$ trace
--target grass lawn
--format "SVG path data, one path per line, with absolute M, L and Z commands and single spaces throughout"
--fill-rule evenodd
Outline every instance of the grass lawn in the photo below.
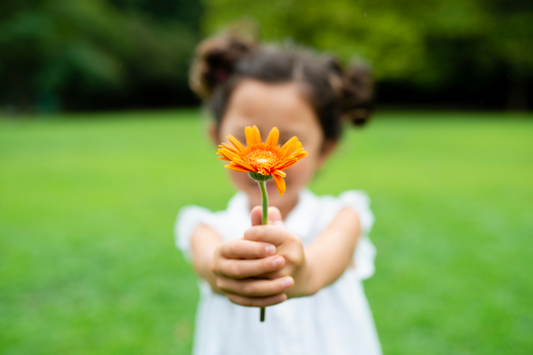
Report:
M 193 271 L 173 245 L 173 224 L 178 208 L 191 203 L 221 210 L 234 191 L 203 132 L 204 124 L 196 111 L 177 111 L 82 115 L 0 121 L 0 354 L 190 354 L 195 310 L 198 294 Z M 317 193 L 335 194 L 354 187 L 367 190 L 372 199 L 377 222 L 371 236 L 378 249 L 377 274 L 365 283 L 385 354 L 533 354 L 533 116 L 471 113 L 380 113 L 368 127 L 360 131 L 351 130 L 336 155 L 310 186 Z

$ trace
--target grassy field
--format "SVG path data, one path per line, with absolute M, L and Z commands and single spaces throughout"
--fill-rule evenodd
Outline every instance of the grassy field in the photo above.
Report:
M 203 132 L 204 124 L 196 111 L 84 115 L 0 121 L 0 354 L 190 354 L 197 294 L 194 272 L 174 246 L 172 228 L 178 208 L 191 203 L 222 210 L 233 191 Z M 378 249 L 377 274 L 365 283 L 385 354 L 533 354 L 533 116 L 519 115 L 448 113 L 380 113 L 366 130 L 350 131 L 337 154 L 311 185 L 314 192 L 335 194 L 355 187 L 369 191 L 377 221 L 371 236 Z

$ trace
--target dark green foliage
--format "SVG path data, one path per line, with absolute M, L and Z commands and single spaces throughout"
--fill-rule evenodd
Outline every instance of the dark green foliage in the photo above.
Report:
M 198 40 L 198 26 L 201 10 L 199 2 L 163 0 L 154 1 L 58 0 L 44 0 L 32 2 L 6 0 L 0 6 L 0 104 L 10 104 L 20 109 L 38 108 L 43 110 L 59 108 L 85 109 L 90 108 L 114 108 L 123 102 L 131 107 L 149 105 L 150 99 L 168 104 L 180 103 L 180 94 L 186 93 L 188 67 L 194 46 Z M 168 96 L 175 95 L 174 99 L 158 97 L 158 90 Z
M 187 87 L 187 74 L 194 47 L 200 39 L 200 26 L 204 35 L 209 35 L 242 18 L 255 18 L 260 23 L 264 40 L 294 41 L 338 54 L 344 60 L 366 60 L 372 65 L 379 83 L 379 103 L 410 103 L 431 102 L 435 97 L 444 102 L 479 104 L 485 108 L 533 108 L 533 8 L 531 1 L 477 0 L 387 0 L 371 1 L 331 0 L 326 3 L 316 0 L 274 0 L 270 1 L 224 0 L 189 1 L 185 0 L 1 0 L 0 8 L 0 109 L 53 111 L 60 109 L 73 110 L 166 107 L 198 103 Z
M 522 98 L 510 97 L 516 106 L 524 106 L 527 99 L 527 84 L 533 77 L 533 7 L 530 2 L 511 2 L 500 0 L 429 0 L 425 1 L 407 0 L 331 0 L 326 2 L 315 0 L 274 0 L 267 2 L 244 0 L 208 0 L 203 25 L 206 32 L 217 30 L 238 19 L 249 17 L 256 18 L 261 25 L 264 38 L 271 40 L 282 40 L 289 38 L 297 42 L 337 54 L 346 61 L 354 59 L 367 60 L 373 65 L 378 82 L 401 83 L 420 88 L 422 93 L 432 91 L 444 95 L 456 90 L 455 101 L 474 92 L 483 92 L 485 101 L 496 99 L 491 96 L 491 91 L 499 90 L 495 86 L 505 86 L 498 100 L 505 103 L 505 95 L 512 95 L 517 88 Z M 398 89 L 384 99 L 390 100 L 402 90 Z

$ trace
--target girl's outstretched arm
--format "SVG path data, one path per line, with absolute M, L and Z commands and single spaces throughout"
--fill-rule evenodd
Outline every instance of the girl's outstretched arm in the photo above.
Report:
M 307 281 L 306 293 L 313 294 L 337 280 L 344 272 L 349 267 L 353 267 L 353 254 L 355 250 L 360 233 L 360 225 L 359 218 L 356 212 L 348 208 L 343 208 L 328 227 L 305 251 L 306 263 L 307 269 L 303 278 Z
M 208 226 L 201 225 L 196 228 L 191 237 L 191 246 L 193 266 L 197 274 L 211 285 L 214 292 L 221 294 L 223 293 L 216 285 L 216 278 L 212 271 L 212 263 L 216 248 L 224 241 L 221 236 Z

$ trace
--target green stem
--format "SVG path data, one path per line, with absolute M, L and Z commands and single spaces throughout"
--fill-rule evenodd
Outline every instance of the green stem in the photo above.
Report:
M 268 196 L 266 188 L 266 182 L 264 181 L 258 181 L 261 190 L 262 196 L 262 225 L 267 225 L 268 223 Z M 266 312 L 264 307 L 261 307 L 260 312 L 260 322 L 264 322 L 265 318 L 265 314 Z
M 266 188 L 266 182 L 262 181 L 258 181 L 261 190 L 262 196 L 262 225 L 267 225 L 268 223 L 268 196 Z

